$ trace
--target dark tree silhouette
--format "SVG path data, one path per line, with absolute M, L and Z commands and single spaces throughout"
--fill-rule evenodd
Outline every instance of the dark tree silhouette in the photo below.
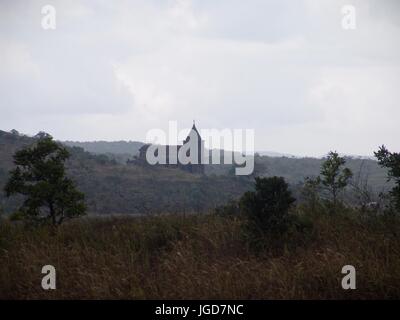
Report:
M 261 178 L 257 177 L 255 180 L 255 192 L 246 192 L 240 200 L 240 207 L 253 225 L 256 228 L 263 233 L 274 232 L 283 232 L 287 229 L 289 222 L 289 209 L 295 200 L 288 189 L 288 185 L 282 177 L 275 177 Z
M 35 222 L 51 223 L 53 225 L 58 225 L 67 219 L 79 216 L 84 215 L 86 211 L 86 207 L 84 201 L 84 194 L 78 191 L 71 180 L 66 177 L 64 164 L 69 155 L 68 151 L 62 146 L 54 141 L 51 136 L 43 136 L 34 146 L 28 147 L 16 152 L 14 156 L 14 162 L 17 167 L 10 172 L 10 177 L 5 187 L 5 192 L 8 197 L 15 194 L 21 194 L 26 197 L 23 204 L 16 213 L 19 216 L 24 219 Z
M 395 186 L 390 192 L 392 209 L 400 213 L 400 153 L 392 153 L 388 151 L 386 147 L 382 145 L 377 152 L 374 153 L 378 160 L 378 163 L 383 167 L 388 168 L 388 179 L 395 181 Z

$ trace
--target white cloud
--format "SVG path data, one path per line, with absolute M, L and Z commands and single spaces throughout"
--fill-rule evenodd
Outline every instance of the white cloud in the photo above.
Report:
M 147 130 L 155 127 L 166 128 L 169 120 L 178 120 L 184 128 L 195 118 L 201 128 L 253 128 L 256 132 L 256 148 L 308 155 L 320 155 L 333 148 L 341 152 L 370 154 L 377 144 L 388 143 L 393 149 L 400 149 L 399 142 L 394 139 L 400 135 L 400 127 L 394 122 L 399 116 L 397 83 L 400 79 L 399 7 L 397 1 L 353 0 L 357 15 L 357 30 L 345 32 L 341 27 L 341 6 L 348 1 L 250 1 L 180 1 L 138 0 L 114 2 L 105 1 L 52 1 L 57 10 L 57 30 L 44 32 L 40 26 L 42 1 L 33 1 L 28 4 L 18 1 L 3 1 L 0 5 L 0 97 L 0 129 L 15 128 L 23 132 L 48 131 L 60 139 L 144 139 Z

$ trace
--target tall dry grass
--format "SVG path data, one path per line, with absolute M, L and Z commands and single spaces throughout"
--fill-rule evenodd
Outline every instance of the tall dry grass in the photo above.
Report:
M 282 244 L 278 250 L 267 242 L 264 251 L 254 251 L 247 240 L 243 226 L 245 222 L 238 218 L 203 215 L 182 216 L 176 215 L 135 218 L 87 218 L 73 221 L 62 226 L 57 231 L 47 228 L 31 229 L 4 221 L 0 225 L 0 299 L 7 299 L 315 299 L 347 299 L 400 298 L 400 221 L 396 218 L 366 216 L 353 212 L 334 216 L 298 211 L 300 221 L 309 222 L 307 228 L 294 230 L 273 242 Z M 48 264 L 55 265 L 57 272 L 57 290 L 44 291 L 41 287 L 41 267 Z M 357 289 L 344 291 L 341 287 L 342 267 L 348 264 L 355 265 L 357 272 Z

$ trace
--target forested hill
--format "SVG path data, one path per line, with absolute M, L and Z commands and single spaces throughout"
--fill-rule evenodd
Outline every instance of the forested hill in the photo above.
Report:
M 133 213 L 146 214 L 162 212 L 183 212 L 204 211 L 238 197 L 244 192 L 252 188 L 253 182 L 253 177 L 237 177 L 233 175 L 232 165 L 214 165 L 206 166 L 206 176 L 189 174 L 178 169 L 170 169 L 151 166 L 127 165 L 125 159 L 132 157 L 141 142 L 123 142 L 107 143 L 97 142 L 92 145 L 85 143 L 81 144 L 87 148 L 93 147 L 96 153 L 86 152 L 83 148 L 67 146 L 71 153 L 71 157 L 67 164 L 69 173 L 76 182 L 78 186 L 85 194 L 90 213 L 103 214 L 118 214 Z M 255 156 L 255 175 L 270 176 L 283 176 L 291 185 L 292 189 L 298 190 L 306 176 L 318 176 L 323 159 L 309 158 Z M 12 133 L 0 131 L 0 209 L 9 212 L 13 210 L 21 199 L 16 198 L 6 199 L 2 190 L 7 179 L 9 170 L 13 167 L 12 158 L 15 151 L 27 145 L 34 143 L 34 138 L 21 135 L 16 132 Z M 354 179 L 363 184 L 367 183 L 370 189 L 376 194 L 388 188 L 385 170 L 379 167 L 376 161 L 365 159 L 354 159 L 348 158 L 346 164 L 354 173 Z M 99 154 L 99 146 L 105 146 L 108 154 Z M 125 147 L 132 149 L 132 154 L 123 154 Z
M 265 151 L 256 154 L 255 161 L 256 165 L 256 174 L 271 176 L 275 175 L 285 177 L 293 186 L 303 182 L 304 178 L 308 176 L 316 176 L 319 174 L 321 165 L 323 159 L 319 158 L 303 157 L 296 157 L 275 152 Z M 122 141 L 108 142 L 104 141 L 84 142 L 79 142 L 65 141 L 63 143 L 69 146 L 76 146 L 81 147 L 85 150 L 97 154 L 106 154 L 110 158 L 121 164 L 125 164 L 128 159 L 132 159 L 137 154 L 139 149 L 144 143 L 135 141 Z M 355 157 L 347 157 L 347 165 L 355 174 L 355 179 L 363 180 L 364 183 L 368 183 L 371 189 L 378 193 L 384 189 L 386 185 L 386 170 L 378 166 L 375 160 L 365 157 L 353 156 Z M 206 174 L 210 175 L 214 174 L 219 175 L 228 175 L 232 173 L 232 165 L 211 165 L 206 167 Z
M 185 213 L 208 210 L 239 196 L 244 192 L 252 187 L 252 180 L 230 176 L 204 176 L 190 174 L 180 170 L 156 167 L 144 167 L 137 165 L 129 165 L 117 163 L 111 156 L 92 154 L 78 147 L 67 147 L 72 155 L 67 164 L 69 174 L 77 184 L 78 188 L 85 194 L 90 214 L 144 214 L 176 212 Z M 35 142 L 35 139 L 27 136 L 0 131 L 0 207 L 7 213 L 15 209 L 22 199 L 18 198 L 6 199 L 3 190 L 8 177 L 8 172 L 13 166 L 12 157 L 16 150 Z
M 325 159 L 315 158 L 272 157 L 256 156 L 255 161 L 255 167 L 258 174 L 269 176 L 281 176 L 283 177 L 292 184 L 298 184 L 302 182 L 305 177 L 314 177 L 320 174 L 321 165 L 324 160 Z M 387 180 L 387 170 L 379 166 L 377 161 L 369 159 L 354 158 L 346 157 L 346 167 L 350 168 L 354 175 L 352 181 L 354 183 L 363 183 L 368 185 L 373 190 L 378 193 L 389 187 Z

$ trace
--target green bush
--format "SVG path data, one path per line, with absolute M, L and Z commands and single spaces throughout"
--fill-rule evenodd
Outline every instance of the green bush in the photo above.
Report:
M 257 235 L 274 234 L 274 235 L 286 232 L 290 224 L 289 210 L 291 206 L 295 201 L 288 187 L 288 185 L 282 177 L 271 177 L 267 178 L 256 178 L 255 183 L 255 192 L 246 192 L 240 200 L 240 206 L 241 210 L 248 219 L 249 225 Z

